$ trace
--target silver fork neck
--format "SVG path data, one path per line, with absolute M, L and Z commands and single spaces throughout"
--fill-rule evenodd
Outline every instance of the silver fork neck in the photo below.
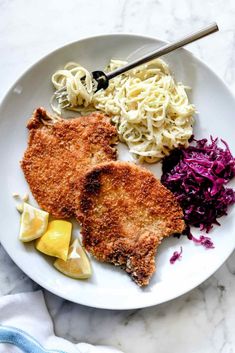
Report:
M 164 46 L 151 53 L 136 60 L 126 65 L 106 74 L 106 75 L 108 79 L 109 80 L 136 67 L 164 55 L 195 41 L 202 38 L 219 30 L 219 29 L 216 23 L 212 23 L 206 27 L 173 43 L 167 44 Z

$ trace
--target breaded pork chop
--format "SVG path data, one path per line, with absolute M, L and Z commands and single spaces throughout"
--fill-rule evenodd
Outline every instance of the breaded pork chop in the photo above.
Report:
M 117 139 L 116 128 L 112 126 L 108 117 L 99 113 L 94 113 L 90 115 L 68 120 L 61 120 L 53 124 L 46 125 L 42 122 L 48 121 L 49 116 L 43 107 L 36 109 L 28 123 L 29 135 L 28 146 L 26 150 L 21 164 L 25 177 L 36 200 L 42 209 L 46 210 L 55 217 L 62 218 L 68 218 L 78 211 L 80 201 L 79 198 L 81 186 L 81 180 L 85 173 L 93 166 L 106 161 L 111 161 L 116 159 L 116 150 L 113 146 Z
M 85 175 L 84 186 L 81 193 L 81 214 L 77 214 L 77 218 L 82 222 L 82 229 L 83 243 L 86 249 L 100 261 L 112 263 L 125 269 L 139 286 L 147 285 L 155 269 L 155 256 L 157 249 L 163 238 L 175 233 L 181 233 L 184 229 L 183 212 L 173 194 L 156 179 L 152 173 L 145 169 L 126 162 L 110 162 L 95 167 Z

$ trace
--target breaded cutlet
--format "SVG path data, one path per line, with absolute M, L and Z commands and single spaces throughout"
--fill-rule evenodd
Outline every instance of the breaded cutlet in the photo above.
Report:
M 92 167 L 102 162 L 111 161 L 116 159 L 116 149 L 114 146 L 117 140 L 116 128 L 110 123 L 110 119 L 102 113 L 95 113 L 68 120 L 60 120 L 54 124 L 46 125 L 43 122 L 50 120 L 49 115 L 44 108 L 38 108 L 34 112 L 27 125 L 29 132 L 28 146 L 24 154 L 21 164 L 22 169 L 34 197 L 42 209 L 46 210 L 55 217 L 60 218 L 68 218 L 74 215 L 78 210 L 80 202 L 79 198 L 81 186 L 81 180 L 85 173 Z
M 110 162 L 96 166 L 85 175 L 83 188 L 80 197 L 81 202 L 77 218 L 82 222 L 82 234 L 84 247 L 95 257 L 102 262 L 108 262 L 122 267 L 139 286 L 147 285 L 155 270 L 155 257 L 157 249 L 163 238 L 175 233 L 181 233 L 184 229 L 183 212 L 173 194 L 161 184 L 150 171 L 143 168 L 127 162 Z

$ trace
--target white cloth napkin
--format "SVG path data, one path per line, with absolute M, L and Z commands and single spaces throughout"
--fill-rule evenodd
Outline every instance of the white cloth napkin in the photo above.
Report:
M 74 344 L 62 338 L 55 336 L 52 321 L 47 309 L 42 291 L 38 291 L 36 292 L 22 293 L 4 296 L 0 298 L 0 353 L 22 353 L 22 350 L 11 344 L 1 343 L 3 342 L 16 341 L 27 346 L 27 350 L 24 352 L 33 353 L 42 353 L 51 350 L 58 353 L 122 353 L 113 347 L 95 346 L 83 343 Z

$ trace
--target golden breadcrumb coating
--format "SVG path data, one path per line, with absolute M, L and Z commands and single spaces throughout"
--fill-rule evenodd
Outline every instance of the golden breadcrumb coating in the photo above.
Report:
M 48 120 L 48 115 L 44 108 L 37 108 L 28 123 L 29 135 L 28 146 L 25 152 L 21 165 L 26 179 L 34 197 L 42 209 L 46 210 L 55 217 L 60 218 L 70 218 L 77 210 L 80 202 L 79 198 L 81 186 L 81 180 L 84 174 L 93 166 L 106 161 L 111 161 L 116 159 L 116 149 L 113 147 L 117 140 L 116 128 L 110 123 L 110 119 L 102 113 L 94 113 L 90 115 L 68 120 L 62 120 L 50 125 L 44 125 L 42 121 Z
M 113 263 L 125 269 L 139 286 L 147 285 L 155 270 L 155 259 L 156 251 L 163 238 L 175 233 L 181 233 L 184 229 L 183 212 L 173 194 L 156 179 L 152 173 L 145 169 L 126 162 L 110 162 L 96 166 L 85 175 L 83 188 L 80 196 L 81 204 L 76 216 L 82 223 L 83 244 L 88 251 L 100 261 Z

